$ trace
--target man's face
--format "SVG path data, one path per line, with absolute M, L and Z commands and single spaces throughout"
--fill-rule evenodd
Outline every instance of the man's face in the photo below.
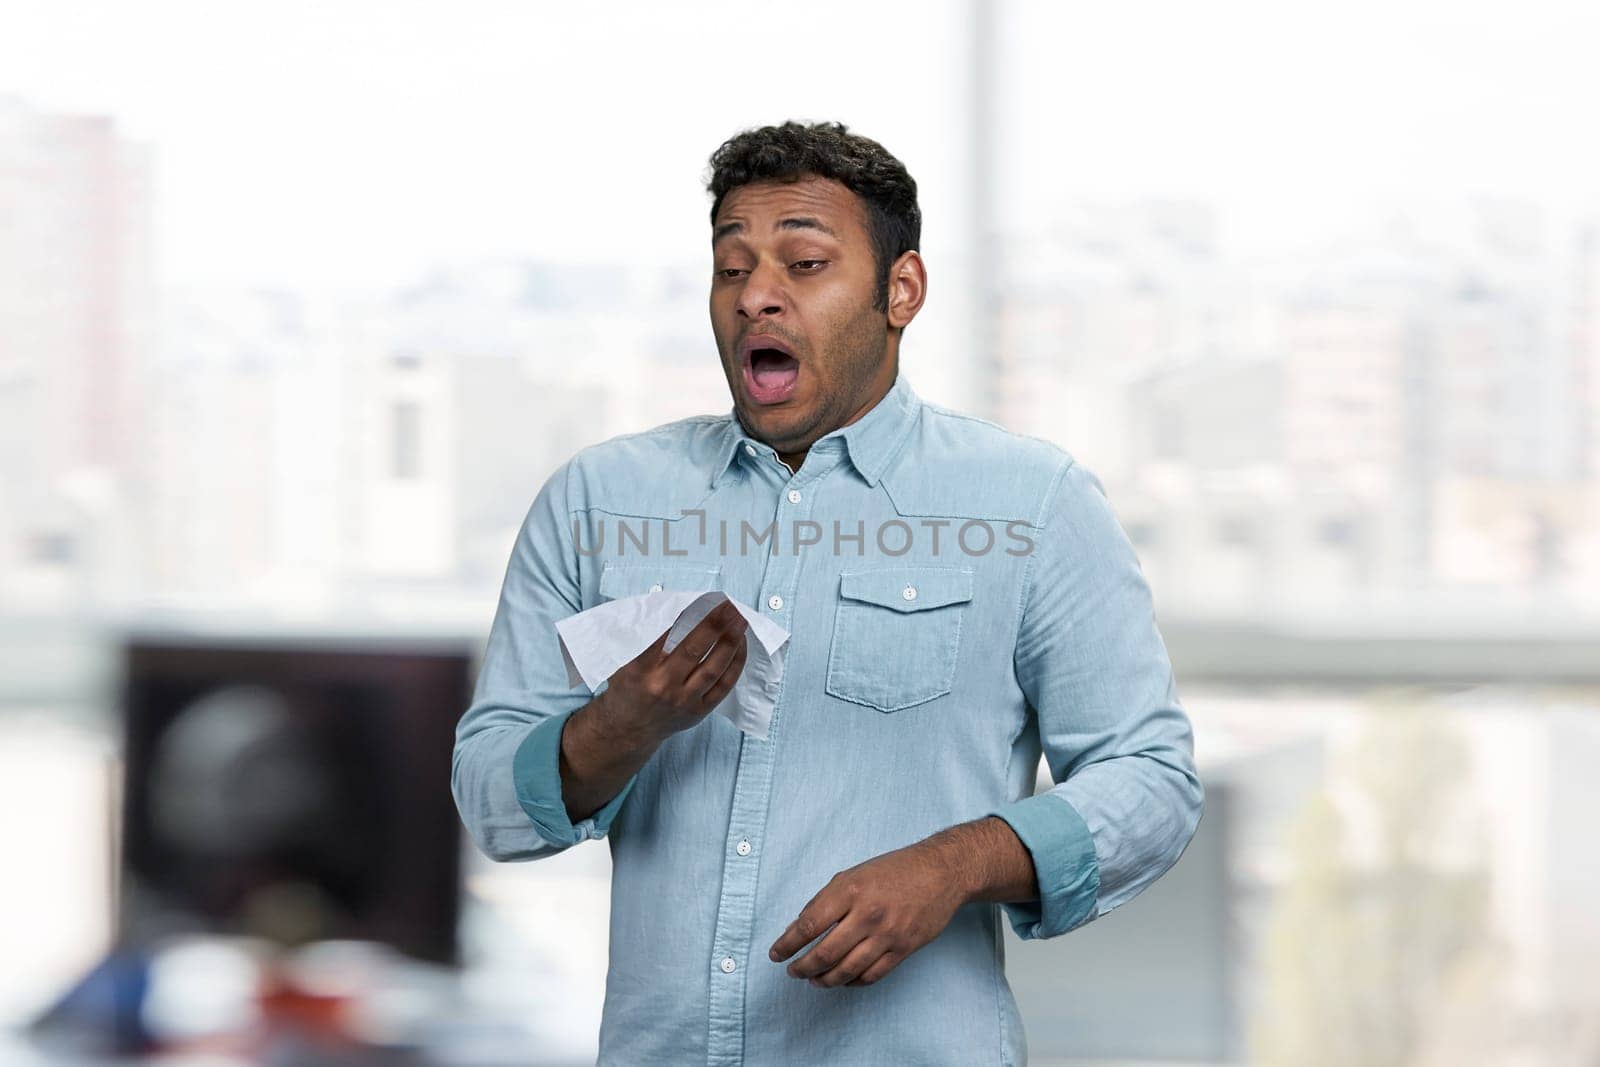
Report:
M 831 179 L 808 178 L 792 183 L 764 182 L 739 187 L 725 196 L 713 228 L 713 276 L 709 301 L 713 331 L 737 411 L 748 432 L 785 454 L 802 453 L 819 437 L 854 420 L 892 384 L 893 362 L 888 356 L 888 322 L 885 312 L 871 307 L 878 275 L 864 205 L 854 193 Z

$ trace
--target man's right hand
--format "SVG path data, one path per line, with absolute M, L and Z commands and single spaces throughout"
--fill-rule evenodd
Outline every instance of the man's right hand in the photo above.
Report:
M 730 599 L 709 612 L 669 653 L 662 651 L 671 628 L 661 634 L 652 645 L 612 675 L 606 691 L 596 698 L 600 720 L 609 733 L 655 745 L 677 732 L 694 727 L 727 696 L 739 679 L 747 659 L 747 622 Z

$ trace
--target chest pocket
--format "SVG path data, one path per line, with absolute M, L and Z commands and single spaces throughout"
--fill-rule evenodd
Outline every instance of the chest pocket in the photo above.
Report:
M 720 565 L 716 563 L 648 560 L 635 563 L 605 561 L 599 580 L 599 597 L 602 602 L 658 591 L 686 591 L 719 590 L 721 586 Z
M 825 686 L 830 695 L 889 714 L 946 695 L 952 688 L 960 647 L 962 623 L 972 597 L 973 575 L 969 569 L 931 566 L 906 566 L 842 573 Z

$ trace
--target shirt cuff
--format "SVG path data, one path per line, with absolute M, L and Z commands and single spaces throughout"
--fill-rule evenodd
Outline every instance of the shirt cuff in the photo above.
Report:
M 1092 919 L 1096 914 L 1099 885 L 1099 866 L 1091 834 L 1083 818 L 1071 804 L 1059 796 L 1046 792 L 1022 799 L 988 813 L 1005 820 L 1032 855 L 1040 893 L 1039 901 L 1002 904 L 1017 935 L 1024 940 L 1047 938 L 1062 934 Z
M 570 821 L 562 795 L 559 763 L 562 732 L 566 722 L 577 709 L 546 717 L 517 747 L 513 760 L 513 779 L 517 800 L 541 836 L 552 844 L 563 847 L 572 845 L 584 840 L 604 837 L 636 780 L 632 776 L 615 797 L 592 815 L 574 824 Z

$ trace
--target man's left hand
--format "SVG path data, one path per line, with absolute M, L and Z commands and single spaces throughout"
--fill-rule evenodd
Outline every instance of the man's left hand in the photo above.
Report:
M 968 895 L 937 844 L 925 841 L 871 859 L 836 875 L 812 898 L 769 951 L 774 962 L 786 960 L 832 925 L 833 929 L 809 951 L 789 965 L 787 973 L 821 987 L 871 985 L 943 931 Z

